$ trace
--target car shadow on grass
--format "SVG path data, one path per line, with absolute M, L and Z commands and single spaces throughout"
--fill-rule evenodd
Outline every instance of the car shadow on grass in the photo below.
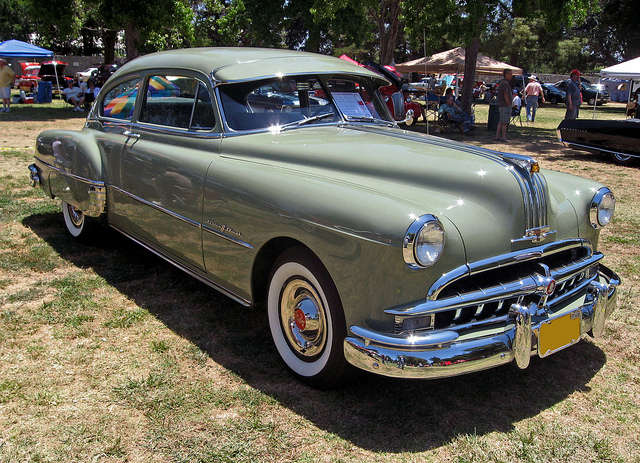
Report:
M 272 344 L 265 312 L 257 308 L 245 308 L 185 274 L 111 229 L 101 229 L 94 244 L 80 245 L 66 233 L 60 214 L 37 214 L 24 219 L 24 224 L 31 229 L 63 258 L 77 267 L 90 268 L 126 297 L 155 317 L 176 334 L 186 339 L 208 354 L 211 359 L 237 375 L 249 385 L 267 395 L 324 431 L 338 436 L 356 446 L 375 452 L 421 452 L 442 446 L 459 436 L 512 431 L 517 422 L 534 416 L 556 405 L 575 392 L 589 390 L 589 383 L 606 361 L 605 353 L 588 340 L 544 359 L 534 357 L 528 369 L 520 370 L 511 365 L 459 377 L 427 381 L 394 379 L 359 373 L 346 385 L 331 391 L 318 391 L 310 388 L 291 377 L 282 365 Z

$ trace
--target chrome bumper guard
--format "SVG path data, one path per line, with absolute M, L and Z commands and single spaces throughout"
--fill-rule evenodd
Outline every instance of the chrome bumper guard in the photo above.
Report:
M 35 188 L 41 185 L 40 173 L 38 169 L 35 164 L 32 164 L 28 166 L 30 178 L 30 185 Z
M 582 304 L 559 310 L 552 314 L 540 314 L 536 303 L 528 307 L 512 304 L 507 321 L 504 325 L 460 334 L 453 328 L 414 336 L 386 334 L 355 326 L 350 328 L 355 337 L 347 337 L 344 342 L 344 353 L 348 362 L 361 369 L 386 376 L 409 378 L 442 378 L 479 371 L 515 361 L 519 368 L 527 368 L 532 354 L 545 357 L 576 343 L 587 333 L 597 338 L 603 334 L 605 322 L 617 305 L 617 287 L 621 280 L 613 271 L 601 265 L 598 277 L 590 283 Z

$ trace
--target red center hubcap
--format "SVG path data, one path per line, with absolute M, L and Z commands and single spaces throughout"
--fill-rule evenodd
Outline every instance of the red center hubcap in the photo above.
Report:
M 303 331 L 306 327 L 306 317 L 304 313 L 301 309 L 300 310 L 299 308 L 295 310 L 294 315 L 295 319 L 295 323 L 299 330 Z

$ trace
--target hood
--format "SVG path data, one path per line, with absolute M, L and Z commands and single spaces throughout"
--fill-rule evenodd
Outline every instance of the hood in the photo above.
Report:
M 224 156 L 263 163 L 304 173 L 305 177 L 316 176 L 333 183 L 350 184 L 355 188 L 392 199 L 404 217 L 432 214 L 449 219 L 462 236 L 469 261 L 475 261 L 535 245 L 531 240 L 522 240 L 528 229 L 548 224 L 555 231 L 561 225 L 569 235 L 577 232 L 577 219 L 572 206 L 562 194 L 549 195 L 543 175 L 537 175 L 537 191 L 531 176 L 516 162 L 499 153 L 435 137 L 389 128 L 324 126 L 303 128 L 277 133 L 262 133 L 224 139 L 222 151 Z M 547 238 L 545 243 L 558 239 L 559 233 Z M 403 234 L 408 226 L 407 221 L 399 233 Z M 539 223 L 548 217 L 553 223 Z M 555 222 L 558 215 L 565 224 Z M 534 207 L 536 202 L 542 203 L 539 208 Z M 551 207 L 553 214 L 546 214 Z

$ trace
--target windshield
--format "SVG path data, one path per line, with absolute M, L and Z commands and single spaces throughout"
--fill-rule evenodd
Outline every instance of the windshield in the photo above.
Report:
M 370 80 L 347 77 L 328 77 L 323 83 L 317 76 L 290 76 L 292 77 L 266 79 L 257 81 L 219 85 L 222 106 L 228 127 L 235 131 L 269 129 L 277 128 L 283 129 L 312 124 L 340 122 L 344 120 L 392 122 L 380 98 L 376 96 L 376 87 Z

